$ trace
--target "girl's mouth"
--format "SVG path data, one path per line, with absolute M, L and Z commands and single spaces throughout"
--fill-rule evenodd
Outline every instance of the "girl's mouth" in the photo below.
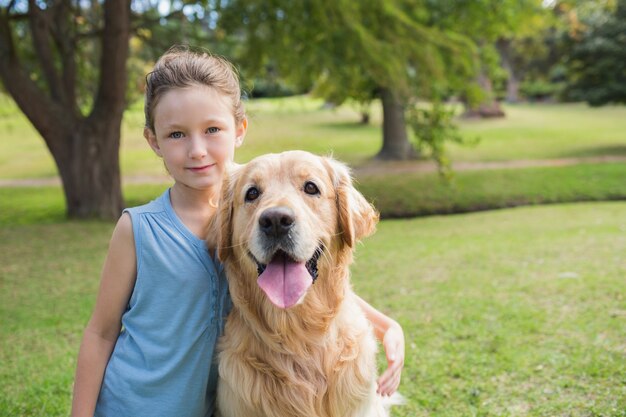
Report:
M 191 171 L 191 172 L 200 173 L 205 172 L 209 170 L 217 164 L 210 164 L 206 165 L 197 167 L 188 167 L 187 169 Z

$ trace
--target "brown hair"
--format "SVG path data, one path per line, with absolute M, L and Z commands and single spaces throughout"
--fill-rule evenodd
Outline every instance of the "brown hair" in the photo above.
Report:
M 240 123 L 246 116 L 241 98 L 241 91 L 237 72 L 233 65 L 225 59 L 205 52 L 195 52 L 186 47 L 174 46 L 159 58 L 153 69 L 146 77 L 145 106 L 145 126 L 154 132 L 154 110 L 163 94 L 174 88 L 182 88 L 197 85 L 203 85 L 211 87 L 230 98 L 233 105 L 233 113 L 236 123 Z

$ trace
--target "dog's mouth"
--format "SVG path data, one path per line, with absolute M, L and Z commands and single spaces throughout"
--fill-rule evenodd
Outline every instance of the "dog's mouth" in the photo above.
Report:
M 314 283 L 318 276 L 318 262 L 323 250 L 320 245 L 316 250 L 311 258 L 305 262 L 301 262 L 294 259 L 283 250 L 276 251 L 268 264 L 261 264 L 250 252 L 249 254 L 256 264 L 258 275 L 257 284 L 265 293 L 273 304 L 280 308 L 289 308 L 298 303 L 310 286 Z

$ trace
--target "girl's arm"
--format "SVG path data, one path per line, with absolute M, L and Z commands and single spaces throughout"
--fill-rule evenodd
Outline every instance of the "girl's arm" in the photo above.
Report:
M 112 235 L 108 253 L 104 264 L 99 292 L 93 314 L 84 332 L 78 358 L 72 405 L 72 417 L 93 416 L 105 369 L 118 337 L 121 327 L 121 317 L 125 309 L 134 286 L 136 274 L 136 258 L 131 219 L 128 214 L 123 214 L 119 220 Z
M 404 335 L 401 326 L 395 321 L 374 308 L 361 298 L 356 296 L 359 305 L 374 328 L 375 335 L 382 343 L 385 350 L 388 366 L 387 370 L 379 377 L 377 393 L 381 395 L 391 395 L 397 390 L 400 383 L 402 369 L 404 364 Z

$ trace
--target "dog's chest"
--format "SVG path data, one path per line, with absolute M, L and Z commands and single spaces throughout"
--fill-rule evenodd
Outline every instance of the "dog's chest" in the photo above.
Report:
M 220 359 L 220 376 L 222 380 L 218 385 L 218 390 L 228 391 L 228 395 L 220 395 L 222 403 L 225 397 L 240 410 L 231 415 L 239 417 L 277 415 L 275 416 L 315 416 L 324 417 L 353 415 L 352 410 L 359 410 L 371 395 L 375 377 L 374 360 L 374 347 L 369 344 L 367 335 L 345 339 L 345 335 L 337 334 L 344 337 L 334 337 L 325 345 L 308 348 L 296 354 L 287 354 L 270 351 L 257 341 L 243 340 L 224 341 L 231 346 L 248 346 L 237 354 L 224 353 Z

